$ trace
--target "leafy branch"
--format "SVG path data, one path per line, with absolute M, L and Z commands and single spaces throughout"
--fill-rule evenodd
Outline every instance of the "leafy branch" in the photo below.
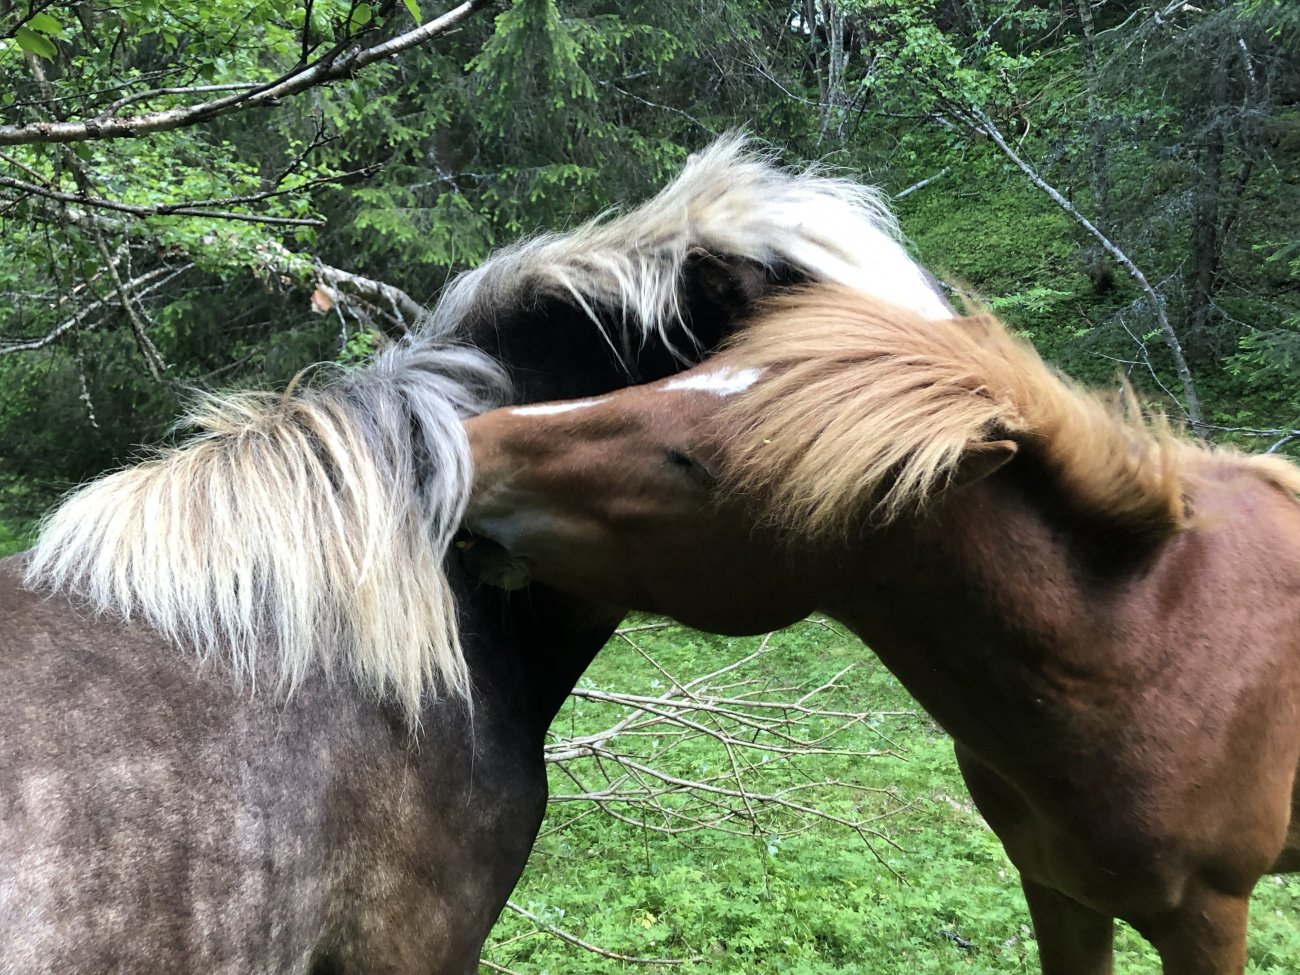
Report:
M 337 45 L 310 64 L 300 64 L 271 82 L 208 101 L 135 116 L 100 117 L 81 121 L 45 121 L 21 125 L 0 125 L 0 145 L 69 143 L 93 140 L 135 138 L 195 125 L 226 115 L 272 105 L 283 99 L 324 84 L 349 78 L 366 66 L 393 56 L 451 30 L 491 0 L 467 0 L 443 14 L 409 31 L 369 47 L 364 47 L 348 40 Z
M 170 216 L 198 216 L 216 219 L 275 225 L 320 227 L 326 222 L 315 218 L 283 217 L 245 213 L 210 208 L 262 201 L 281 194 L 283 190 L 251 195 L 171 204 L 135 205 L 82 194 L 73 194 L 47 188 L 0 174 L 0 188 L 6 188 L 60 202 L 117 212 L 139 217 Z M 318 184 L 335 181 L 336 177 L 314 181 Z

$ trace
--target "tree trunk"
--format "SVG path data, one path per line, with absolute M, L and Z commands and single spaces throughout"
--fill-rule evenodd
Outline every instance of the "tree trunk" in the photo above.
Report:
M 1227 78 L 1227 50 L 1222 45 L 1211 63 L 1205 111 L 1207 119 L 1198 160 L 1198 175 L 1193 200 L 1186 336 L 1187 351 L 1192 362 L 1203 362 L 1213 357 L 1214 345 L 1212 330 L 1213 308 L 1212 301 L 1221 262 L 1221 244 L 1219 225 L 1226 135 L 1222 115 L 1226 108 Z
M 1109 176 L 1106 160 L 1106 127 L 1103 114 L 1096 57 L 1094 27 L 1089 0 L 1076 0 L 1076 7 L 1081 26 L 1083 71 L 1086 88 L 1087 127 L 1089 140 L 1090 183 L 1093 199 L 1093 223 L 1102 234 L 1109 236 Z M 1103 248 L 1094 241 L 1087 248 L 1088 273 L 1093 285 L 1094 293 L 1101 294 L 1111 290 L 1114 280 Z
M 820 15 L 825 27 L 827 42 L 826 73 L 825 81 L 821 84 L 822 98 L 818 142 L 820 146 L 825 140 L 833 125 L 839 142 L 843 141 L 848 101 L 846 91 L 845 69 L 847 58 L 844 36 L 845 20 L 844 13 L 838 9 L 834 0 L 826 0 L 821 5 Z M 813 36 L 815 41 L 817 32 L 814 25 Z

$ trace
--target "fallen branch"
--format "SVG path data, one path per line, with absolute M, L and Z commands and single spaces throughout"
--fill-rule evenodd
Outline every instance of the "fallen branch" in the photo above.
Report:
M 508 899 L 507 908 L 530 921 L 543 931 L 563 941 L 602 957 L 627 963 L 652 965 L 675 966 L 704 961 L 703 956 L 693 956 L 686 958 L 656 958 L 631 956 L 612 951 L 586 941 L 573 934 L 543 920 L 533 913 Z
M 932 176 L 921 180 L 905 188 L 894 195 L 894 200 L 900 200 L 946 176 L 950 171 L 949 167 L 943 167 L 940 171 Z
M 554 807 L 588 804 L 615 819 L 649 831 L 672 835 L 707 830 L 746 836 L 795 836 L 822 822 L 853 831 L 871 848 L 872 840 L 892 841 L 871 826 L 904 806 L 848 817 L 821 805 L 824 798 L 875 793 L 897 800 L 892 792 L 801 772 L 801 759 L 834 756 L 865 760 L 899 754 L 891 741 L 888 748 L 861 748 L 842 743 L 841 736 L 855 727 L 874 722 L 882 715 L 836 707 L 830 703 L 849 667 L 811 686 L 779 686 L 751 674 L 772 649 L 766 637 L 755 650 L 691 680 L 681 681 L 632 639 L 632 628 L 618 632 L 623 641 L 636 649 L 664 679 L 668 688 L 656 696 L 579 686 L 572 694 L 575 704 L 612 710 L 614 720 L 599 730 L 567 736 L 546 745 L 545 758 L 552 769 L 572 783 L 572 789 L 553 789 L 549 800 Z M 692 758 L 693 772 L 683 773 L 671 760 L 678 748 L 712 745 L 719 757 L 702 766 Z
M 889 874 L 899 875 L 875 849 L 876 840 L 898 849 L 892 839 L 873 826 L 912 807 L 893 792 L 827 777 L 824 767 L 799 765 L 800 759 L 839 756 L 865 760 L 895 752 L 853 746 L 836 737 L 867 724 L 876 735 L 875 720 L 885 714 L 915 716 L 916 712 L 863 712 L 837 703 L 851 689 L 841 682 L 850 667 L 804 685 L 772 680 L 767 659 L 776 652 L 769 633 L 755 648 L 689 679 L 681 679 L 635 639 L 638 635 L 676 627 L 677 623 L 646 622 L 618 630 L 619 639 L 638 653 L 668 686 L 649 693 L 622 692 L 584 684 L 572 693 L 572 720 L 585 726 L 548 743 L 545 756 L 552 774 L 548 823 L 538 840 L 561 834 L 590 816 L 606 816 L 642 834 L 678 835 L 706 830 L 765 843 L 768 851 L 754 850 L 760 859 L 777 855 L 774 843 L 827 825 L 854 833 Z M 580 950 L 627 965 L 677 966 L 705 961 L 704 957 L 640 957 L 616 952 L 566 931 L 513 900 L 506 907 L 534 927 L 523 930 L 517 925 L 488 949 L 485 967 L 510 975 L 511 947 L 531 937 L 550 935 Z M 814 619 L 803 625 L 830 626 Z

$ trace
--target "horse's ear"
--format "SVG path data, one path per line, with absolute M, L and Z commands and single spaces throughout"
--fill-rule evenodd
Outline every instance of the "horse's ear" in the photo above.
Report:
M 991 441 L 975 441 L 967 445 L 956 467 L 951 482 L 954 487 L 969 484 L 989 476 L 1009 462 L 1017 453 L 1018 445 L 1012 440 L 995 440 Z

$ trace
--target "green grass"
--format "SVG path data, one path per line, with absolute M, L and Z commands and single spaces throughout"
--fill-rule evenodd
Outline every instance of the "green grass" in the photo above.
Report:
M 851 663 L 857 666 L 818 699 L 824 708 L 872 712 L 834 737 L 837 748 L 888 752 L 874 757 L 818 755 L 802 759 L 732 755 L 707 735 L 673 734 L 661 724 L 621 745 L 639 760 L 685 778 L 704 778 L 737 762 L 755 791 L 769 793 L 794 783 L 810 789 L 800 797 L 844 819 L 867 821 L 868 840 L 844 826 L 767 808 L 723 822 L 733 833 L 707 829 L 668 835 L 614 818 L 587 802 L 555 802 L 513 902 L 545 922 L 612 952 L 639 957 L 702 959 L 670 968 L 617 961 L 561 941 L 514 911 L 506 910 L 483 957 L 494 966 L 526 974 L 643 971 L 858 974 L 1038 972 L 1037 953 L 1015 871 L 965 794 L 947 737 L 917 708 L 902 688 L 850 635 L 807 623 L 777 635 L 769 652 L 743 671 L 760 697 L 793 699 L 792 681 L 815 687 Z M 1249 974 L 1284 975 L 1300 964 L 1300 877 L 1267 877 L 1252 902 Z M 634 635 L 661 668 L 679 677 L 704 673 L 752 651 L 758 641 L 715 638 L 676 628 Z M 584 679 L 584 688 L 659 695 L 668 679 L 625 642 L 607 646 Z M 572 702 L 552 728 L 558 739 L 591 734 L 627 715 L 627 708 L 586 699 Z M 708 808 L 671 795 L 652 811 L 634 803 L 608 804 L 620 816 L 679 826 Z M 1116 944 L 1119 975 L 1159 975 L 1155 954 L 1132 930 L 1120 925 Z M 579 792 L 571 774 L 590 789 L 618 775 L 585 758 L 552 770 L 552 795 Z M 834 730 L 836 720 L 811 719 L 812 735 Z M 844 780 L 865 788 L 854 790 L 825 780 Z
M 0 558 L 23 550 L 33 543 L 40 513 L 50 504 L 48 499 L 31 488 L 28 483 L 0 470 Z

